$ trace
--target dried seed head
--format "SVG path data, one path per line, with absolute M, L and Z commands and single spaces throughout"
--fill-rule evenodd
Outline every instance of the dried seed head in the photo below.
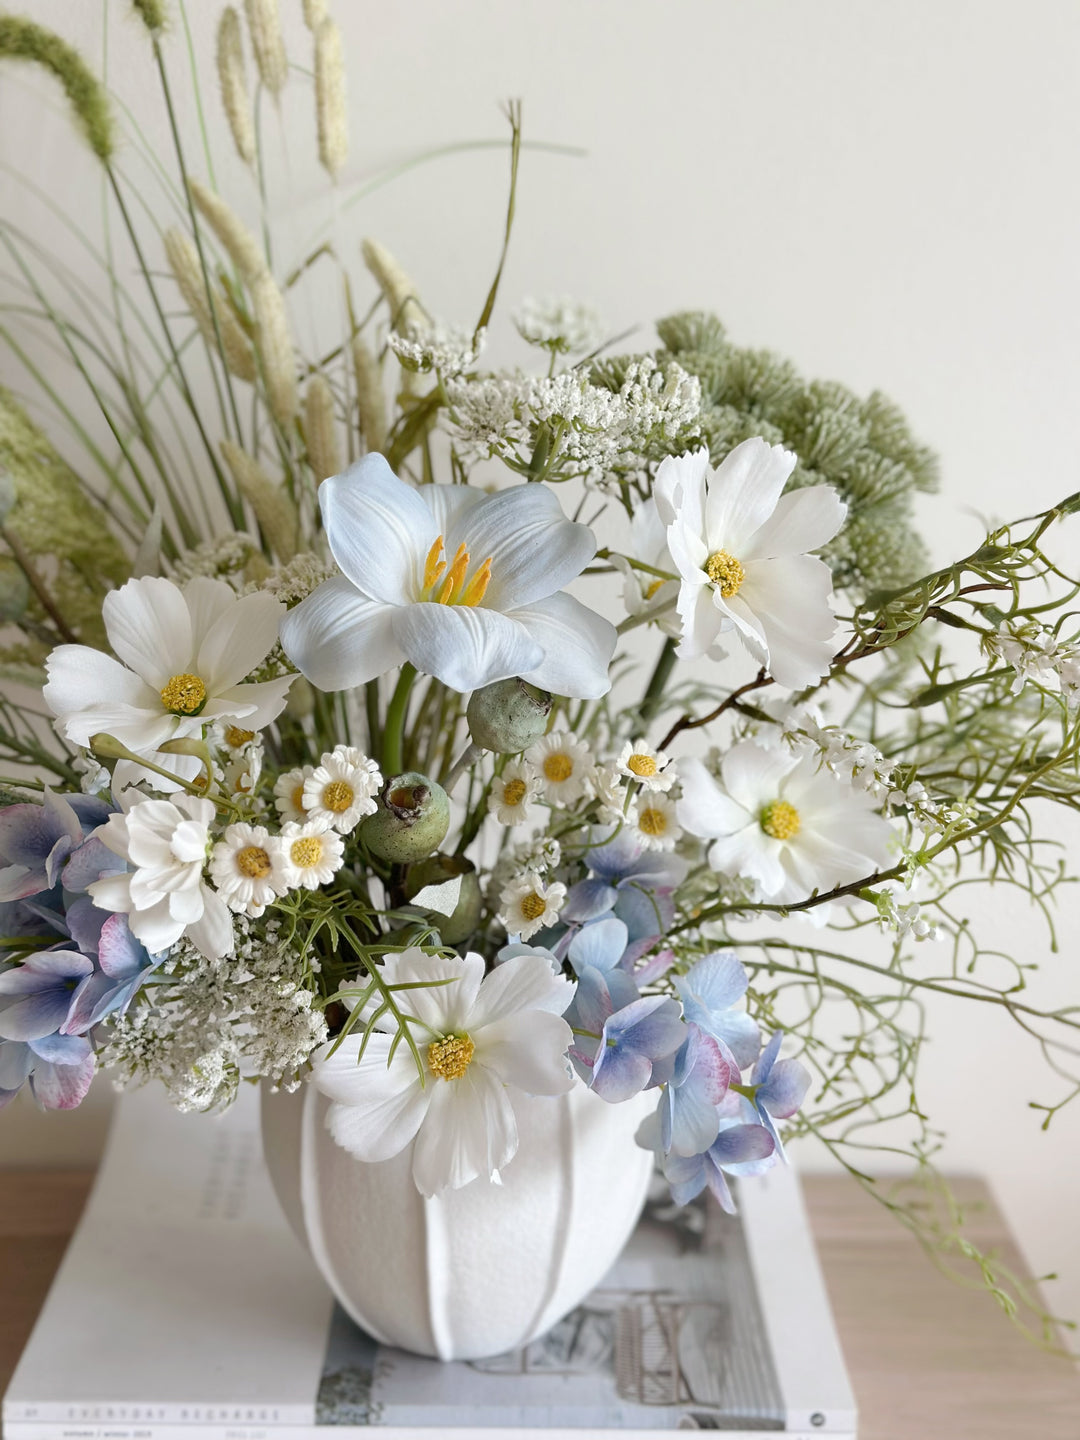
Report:
M 331 177 L 336 178 L 347 162 L 349 145 L 345 71 L 340 31 L 332 19 L 324 18 L 315 31 L 315 87 L 319 159 Z
M 164 30 L 167 18 L 166 10 L 161 0 L 132 0 L 132 7 L 142 19 L 146 27 L 151 34 L 157 36 Z
M 95 154 L 107 165 L 111 160 L 115 147 L 112 113 L 105 88 L 91 71 L 76 50 L 51 31 L 30 21 L 12 15 L 0 15 L 0 58 L 28 60 L 52 72 L 62 85 L 87 140 Z
M 333 394 L 324 376 L 316 375 L 309 381 L 305 396 L 305 422 L 308 456 L 315 480 L 319 482 L 340 472 L 341 467 L 335 420 Z
M 247 17 L 257 66 L 263 85 L 276 98 L 284 87 L 287 78 L 288 64 L 280 20 L 278 0 L 245 0 Z
M 288 429 L 297 415 L 298 399 L 294 355 L 284 298 L 276 282 L 267 270 L 249 286 L 255 327 L 255 341 L 257 358 L 262 374 L 268 403 L 275 420 L 282 429 Z
M 240 272 L 243 279 L 249 285 L 268 272 L 266 262 L 259 243 L 227 203 L 217 194 L 196 180 L 189 179 L 189 188 L 193 201 Z
M 272 482 L 255 460 L 231 441 L 221 441 L 222 452 L 238 488 L 253 509 L 263 536 L 279 563 L 286 563 L 295 556 L 298 542 L 299 522 L 295 504 L 283 487 Z
M 165 249 L 168 263 L 186 304 L 207 344 L 221 354 L 229 371 L 242 380 L 252 383 L 256 377 L 254 353 L 248 337 L 220 288 L 205 277 L 195 245 L 183 231 L 172 227 L 165 235 Z
M 222 14 L 218 29 L 216 58 L 222 101 L 231 133 L 239 155 L 246 164 L 253 165 L 256 157 L 256 142 L 253 116 L 245 69 L 240 18 L 238 12 L 229 5 Z
M 361 244 L 362 256 L 365 264 L 378 284 L 391 311 L 391 327 L 405 335 L 427 328 L 426 316 L 417 298 L 414 285 L 390 252 L 378 242 L 365 238 Z
M 357 407 L 360 430 L 368 452 L 383 452 L 387 436 L 387 411 L 381 368 L 375 356 L 361 336 L 357 334 L 352 341 L 352 353 L 357 394 Z
M 303 12 L 305 24 L 313 33 L 327 16 L 328 12 L 326 0 L 303 0 Z

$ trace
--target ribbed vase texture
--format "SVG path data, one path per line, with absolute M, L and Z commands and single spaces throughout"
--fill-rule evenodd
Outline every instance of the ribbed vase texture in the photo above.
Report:
M 654 1093 L 611 1106 L 579 1084 L 567 1096 L 528 1098 L 516 1105 L 521 1147 L 497 1186 L 482 1178 L 429 1200 L 418 1194 L 410 1176 L 411 1147 L 393 1160 L 371 1165 L 357 1160 L 334 1142 L 324 1124 L 329 1101 L 309 1084 L 293 1094 L 263 1092 L 262 1127 L 267 1164 L 282 1207 L 342 1307 L 369 1334 L 380 1342 L 446 1360 L 483 1358 L 517 1348 L 544 1333 L 585 1297 L 613 1264 L 639 1220 L 652 1169 L 652 1156 L 635 1145 L 635 1129 L 656 1102 Z

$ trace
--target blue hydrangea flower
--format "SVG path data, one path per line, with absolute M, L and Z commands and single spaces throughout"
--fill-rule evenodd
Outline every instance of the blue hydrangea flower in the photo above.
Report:
M 618 967 L 606 973 L 586 965 L 580 974 L 575 1001 L 565 1016 L 575 1031 L 575 1042 L 569 1053 L 579 1073 L 600 1096 L 611 1103 L 622 1102 L 653 1083 L 654 1065 L 677 1052 L 686 1036 L 678 1002 L 663 996 L 640 997 L 632 978 Z
M 0 1110 L 11 1101 L 27 1080 L 36 1100 L 46 1109 L 70 1109 L 78 1105 L 86 1095 L 94 1075 L 94 1057 L 89 1040 L 83 1036 L 53 1034 L 31 1041 L 0 1040 Z
M 76 951 L 60 949 L 35 952 L 23 963 L 0 973 L 0 1040 L 36 1041 L 59 1032 L 67 1019 L 76 990 L 94 970 L 93 961 Z
M 810 1072 L 798 1059 L 777 1060 L 783 1037 L 782 1030 L 773 1034 L 754 1067 L 750 1082 L 755 1088 L 751 1105 L 756 1117 L 773 1138 L 779 1155 L 784 1156 L 783 1146 L 773 1118 L 788 1118 L 800 1108 L 811 1082 Z
M 151 956 L 142 944 L 132 935 L 125 914 L 101 912 L 86 898 L 75 902 L 68 913 L 71 934 L 81 953 L 96 962 L 94 971 L 80 985 L 73 996 L 70 1011 L 59 1033 L 67 1035 L 85 1034 L 109 1015 L 123 1015 L 138 991 L 147 981 L 151 972 L 164 960 L 164 955 Z
M 566 921 L 584 923 L 610 912 L 627 924 L 629 941 L 654 940 L 665 932 L 673 921 L 674 909 L 671 897 L 675 888 L 686 876 L 688 865 L 682 858 L 670 853 L 647 850 L 630 830 L 624 829 L 611 839 L 593 846 L 584 856 L 591 876 L 571 887 L 560 918 Z M 604 832 L 593 831 L 594 838 L 600 839 Z
M 756 1175 L 766 1172 L 775 1162 L 775 1144 L 772 1136 L 764 1126 L 742 1123 L 736 1120 L 722 1119 L 717 1137 L 705 1153 L 690 1156 L 668 1155 L 663 1162 L 664 1173 L 669 1182 L 675 1202 L 680 1205 L 688 1204 L 707 1187 L 725 1211 L 735 1214 L 735 1206 L 726 1175 Z
M 748 1067 L 759 1054 L 761 1043 L 759 1028 L 754 1020 L 744 1011 L 732 1008 L 745 994 L 748 984 L 747 972 L 737 957 L 729 952 L 716 952 L 702 958 L 684 975 L 676 978 L 675 983 L 687 1021 L 692 1022 L 721 1042 L 731 1051 L 740 1069 Z
M 86 841 L 92 830 L 105 821 L 113 807 L 95 795 L 60 795 L 46 789 L 42 804 L 31 803 L 15 804 L 0 810 L 0 901 L 19 900 L 51 889 L 60 883 L 65 866 L 74 852 Z
M 687 1037 L 675 1057 L 671 1074 L 664 1087 L 656 1116 L 655 1144 L 638 1137 L 650 1147 L 681 1156 L 700 1155 L 716 1140 L 720 1127 L 719 1107 L 727 1096 L 729 1083 L 739 1080 L 739 1070 L 729 1051 L 694 1023 L 688 1023 Z

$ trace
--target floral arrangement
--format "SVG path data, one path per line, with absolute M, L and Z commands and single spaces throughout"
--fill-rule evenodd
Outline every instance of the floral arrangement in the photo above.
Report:
M 481 368 L 507 250 L 470 329 L 441 322 L 385 247 L 338 232 L 285 274 L 273 258 L 261 114 L 315 96 L 319 155 L 340 213 L 349 145 L 340 36 L 323 3 L 305 3 L 312 77 L 291 74 L 275 0 L 223 9 L 218 37 L 220 101 L 260 222 L 205 182 L 174 117 L 169 30 L 187 22 L 146 0 L 134 6 L 173 126 L 176 168 L 158 210 L 136 215 L 108 92 L 63 40 L 27 21 L 0 15 L 0 56 L 43 65 L 58 78 L 108 183 L 109 209 L 145 293 L 134 299 L 111 263 L 112 310 L 64 310 L 65 278 L 46 248 L 5 220 L 5 348 L 80 447 L 54 441 L 12 389 L 0 390 L 0 654 L 9 692 L 0 705 L 0 1102 L 27 1086 L 46 1109 L 77 1106 L 99 1068 L 125 1083 L 155 1080 L 186 1110 L 226 1106 L 244 1081 L 324 1090 L 334 1139 L 365 1162 L 411 1151 L 414 1182 L 425 1195 L 499 1173 L 516 1151 L 515 1098 L 587 1086 L 612 1105 L 651 1091 L 656 1106 L 640 1132 L 681 1203 L 707 1189 L 730 1208 L 729 1176 L 758 1174 L 783 1156 L 782 1136 L 814 1135 L 902 1219 L 947 1253 L 974 1256 L 999 1297 L 1010 1277 L 959 1235 L 959 1214 L 901 1197 L 873 1173 L 874 1150 L 905 1153 L 931 1178 L 935 1135 L 917 1100 L 922 989 L 1001 1007 L 1039 1039 L 1067 1100 L 1075 1091 L 1072 1011 L 1040 1011 L 1022 998 L 1028 959 L 1003 957 L 963 907 L 972 885 L 1013 885 L 1045 916 L 1064 879 L 1045 803 L 1076 808 L 1080 649 L 1072 579 L 1047 548 L 1076 501 L 992 534 L 974 554 L 931 574 L 912 521 L 913 494 L 936 483 L 935 461 L 888 399 L 806 379 L 776 355 L 738 349 L 709 314 L 661 320 L 654 350 L 616 354 L 594 312 L 572 301 L 524 302 L 514 319 L 530 368 Z M 338 343 L 303 355 L 289 309 L 317 265 L 333 267 L 342 301 Z M 50 332 L 102 421 L 88 431 L 18 338 Z M 522 152 L 520 113 L 510 107 L 508 244 Z

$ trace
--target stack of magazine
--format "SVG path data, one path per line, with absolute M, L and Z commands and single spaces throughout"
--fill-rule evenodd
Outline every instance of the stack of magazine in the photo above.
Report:
M 552 1331 L 522 1350 L 482 1361 L 445 1364 L 386 1348 L 367 1337 L 339 1309 L 278 1209 L 262 1160 L 254 1090 L 217 1120 L 179 1114 L 149 1089 L 122 1098 L 91 1198 L 3 1402 L 4 1440 L 300 1440 L 332 1431 L 343 1440 L 377 1428 L 381 1440 L 435 1439 L 447 1431 L 484 1430 L 486 1440 L 543 1432 L 575 1438 L 625 1431 L 643 1437 L 677 1429 L 713 1429 L 734 1437 L 773 1432 L 854 1440 L 855 1410 L 795 1176 L 785 1167 L 739 1187 L 739 1217 L 728 1217 L 711 1202 L 677 1208 L 659 1191 L 622 1256 L 597 1289 Z

